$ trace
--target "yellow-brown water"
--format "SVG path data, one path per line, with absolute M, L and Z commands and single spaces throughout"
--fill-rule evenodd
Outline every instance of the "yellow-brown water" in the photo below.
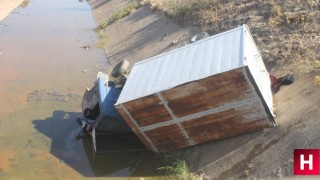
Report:
M 33 0 L 24 8 L 20 7 L 10 14 L 8 18 L 0 22 L 0 179 L 76 179 L 97 176 L 125 177 L 130 175 L 143 176 L 149 176 L 151 172 L 147 169 L 149 160 L 143 152 L 102 155 L 92 153 L 90 141 L 74 139 L 76 135 L 81 129 L 75 122 L 76 117 L 81 115 L 81 99 L 85 88 L 93 82 L 97 72 L 106 69 L 107 60 L 103 50 L 95 47 L 98 41 L 97 36 L 93 30 L 95 24 L 91 14 L 91 10 L 86 1 L 66 0 Z M 88 49 L 80 48 L 87 45 L 93 48 Z M 142 163 L 144 168 L 136 168 Z M 39 93 L 36 97 L 31 95 Z

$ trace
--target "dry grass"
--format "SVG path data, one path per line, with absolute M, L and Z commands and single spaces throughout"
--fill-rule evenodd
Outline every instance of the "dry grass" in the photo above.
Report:
M 210 34 L 214 34 L 234 28 L 243 24 L 248 24 L 257 44 L 261 47 L 263 57 L 269 69 L 278 69 L 292 72 L 303 75 L 318 72 L 315 66 L 315 60 L 320 60 L 320 40 L 319 36 L 320 32 L 320 0 L 309 0 L 305 1 L 299 0 L 285 0 L 287 1 L 275 0 L 268 1 L 262 0 L 239 0 L 235 1 L 229 0 L 142 0 L 147 3 L 155 10 L 161 9 L 168 17 L 179 23 L 190 25 L 196 25 L 201 27 L 203 31 L 207 31 Z
M 314 80 L 314 84 L 318 86 L 320 86 L 320 76 L 316 76 Z
M 199 24 L 198 20 L 209 19 L 205 18 L 197 18 L 203 15 L 208 16 L 208 12 L 211 12 L 211 8 L 215 8 L 219 3 L 219 1 L 215 0 L 147 0 L 153 10 L 161 10 L 165 12 L 167 16 L 180 22 L 185 22 L 197 25 Z M 204 11 L 204 14 L 200 13 Z
M 319 67 L 320 61 L 300 60 L 302 61 L 297 62 L 296 65 L 297 65 L 296 69 L 299 75 L 301 76 L 305 76 L 311 74 L 316 74 L 320 72 L 320 65 Z
M 29 5 L 30 1 L 31 0 L 24 0 L 19 6 L 19 7 L 24 8 L 25 8 Z
M 193 170 L 196 163 L 196 159 L 198 155 L 199 151 L 195 148 L 191 148 L 193 149 L 183 150 L 179 150 L 162 153 L 160 153 L 156 155 L 158 165 L 158 171 L 165 175 L 165 179 L 184 180 L 197 180 L 202 178 L 200 176 L 196 174 L 191 172 Z
M 274 4 L 271 9 L 271 14 L 272 16 L 277 17 L 283 14 L 283 10 L 282 6 L 278 4 Z
M 98 44 L 97 42 L 96 47 L 101 48 L 102 48 L 108 43 L 108 39 L 107 38 L 102 32 L 98 30 L 97 32 L 99 39 Z
M 167 15 L 178 22 L 186 24 L 199 25 L 203 27 L 217 23 L 219 23 L 224 20 L 221 18 L 228 18 L 226 19 L 232 18 L 233 14 L 238 13 L 245 8 L 252 8 L 256 6 L 259 2 L 254 1 L 242 0 L 238 1 L 224 0 L 143 0 L 149 2 L 150 6 L 154 9 L 159 9 L 165 12 L 166 16 Z M 281 9 L 278 9 L 278 10 L 280 14 Z
M 100 24 L 96 29 L 98 31 L 103 29 L 117 21 L 131 14 L 137 10 L 140 6 L 138 2 L 137 1 L 133 1 L 123 8 L 115 13 L 106 21 Z

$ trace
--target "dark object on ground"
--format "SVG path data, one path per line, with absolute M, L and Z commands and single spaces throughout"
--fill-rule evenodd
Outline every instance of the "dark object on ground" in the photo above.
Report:
M 293 75 L 288 74 L 280 78 L 279 77 L 279 81 L 281 82 L 281 85 L 289 85 L 293 83 L 294 82 L 294 78 Z
M 293 75 L 288 74 L 282 77 L 278 78 L 277 78 L 274 76 L 270 75 L 271 85 L 272 93 L 274 94 L 278 92 L 280 88 L 281 85 L 289 85 L 293 83 L 294 82 L 294 78 Z
M 191 43 L 193 43 L 202 39 L 209 37 L 209 34 L 205 32 L 202 32 L 197 34 L 191 38 Z
M 119 62 L 114 68 L 111 73 L 111 75 L 115 78 L 117 78 L 125 73 L 129 66 L 129 62 L 127 60 L 123 60 Z
M 85 118 L 92 119 L 98 119 L 96 118 L 100 115 L 100 111 L 98 103 L 99 96 L 98 93 L 98 84 L 95 82 L 94 86 L 91 89 L 87 89 L 84 94 L 83 96 L 82 105 L 82 110 Z
M 86 50 L 90 49 L 92 47 L 89 45 L 86 45 L 79 47 L 82 48 Z

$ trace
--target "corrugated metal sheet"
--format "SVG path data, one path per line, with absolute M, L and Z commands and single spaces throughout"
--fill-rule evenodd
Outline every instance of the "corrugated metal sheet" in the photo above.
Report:
M 264 63 L 255 43 L 248 29 L 244 29 L 244 64 L 247 65 L 254 79 L 257 86 L 258 87 L 263 98 L 269 108 L 271 113 L 273 114 L 273 101 L 272 94 L 270 88 L 270 83 L 271 85 L 269 74 L 266 68 L 265 67 Z
M 198 42 L 188 45 L 170 52 L 147 59 L 134 65 L 131 71 L 126 83 L 116 104 L 121 104 L 133 100 L 171 88 L 189 82 L 205 78 L 212 75 L 243 66 L 243 33 L 246 28 L 247 27 L 243 26 L 214 36 L 212 36 Z

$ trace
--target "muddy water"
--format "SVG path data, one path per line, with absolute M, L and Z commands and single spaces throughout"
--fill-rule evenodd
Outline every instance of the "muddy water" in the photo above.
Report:
M 93 30 L 95 23 L 92 17 L 90 7 L 86 1 L 82 2 L 75 0 L 33 0 L 25 7 L 21 7 L 12 12 L 8 18 L 0 22 L 0 179 L 80 179 L 84 177 L 103 176 L 116 177 L 137 176 L 147 176 L 152 172 L 144 168 L 137 168 L 137 164 L 149 164 L 144 152 L 101 155 L 97 155 L 92 152 L 90 140 L 78 140 L 74 138 L 81 128 L 73 120 L 80 115 L 80 107 L 82 95 L 85 88 L 93 82 L 97 72 L 106 69 L 106 58 L 103 50 L 95 47 L 98 41 L 97 36 Z M 89 45 L 90 49 L 80 48 Z

